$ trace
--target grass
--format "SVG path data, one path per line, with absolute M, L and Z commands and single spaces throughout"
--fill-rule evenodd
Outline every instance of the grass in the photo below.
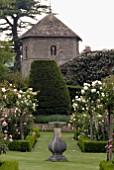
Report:
M 99 170 L 99 164 L 101 160 L 105 160 L 106 158 L 106 154 L 102 153 L 82 153 L 78 147 L 75 140 L 72 139 L 73 134 L 71 133 L 64 133 L 62 134 L 65 141 L 67 145 L 67 149 L 64 153 L 63 155 L 67 157 L 68 161 L 66 162 L 50 162 L 46 160 L 51 156 L 51 152 L 48 149 L 48 145 L 50 142 L 52 138 L 53 134 L 52 132 L 41 132 L 41 136 L 39 139 L 38 137 L 38 141 L 35 147 L 32 152 L 16 152 L 8 151 L 5 156 L 4 154 L 0 156 L 2 160 L 18 160 L 19 162 L 19 170 L 75 170 L 73 169 L 82 170 Z

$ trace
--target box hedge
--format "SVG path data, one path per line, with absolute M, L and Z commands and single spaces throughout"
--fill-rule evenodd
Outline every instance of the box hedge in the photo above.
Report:
M 100 166 L 99 164 L 100 170 L 114 170 L 114 164 L 110 161 L 106 161 L 102 160 L 104 161 L 100 161 Z
M 18 162 L 16 161 L 12 161 L 0 160 L 0 170 L 18 170 L 19 169 L 18 166 Z
M 39 129 L 35 128 L 31 130 L 29 134 L 28 134 L 24 140 L 14 140 L 11 144 L 10 142 L 8 146 L 9 150 L 18 151 L 24 152 L 29 151 L 31 151 L 35 144 L 37 140 L 37 136 L 38 138 L 40 134 L 39 132 Z
M 29 86 L 33 88 L 35 92 L 36 91 L 40 91 L 40 94 L 39 92 L 38 96 L 39 105 L 37 109 L 38 114 L 52 115 L 53 114 L 66 114 L 70 113 L 71 109 L 71 102 L 69 92 L 64 78 L 59 68 L 54 60 L 49 60 L 51 61 L 33 61 L 33 63 L 31 65 L 30 77 Z
M 100 153 L 106 152 L 105 145 L 106 147 L 107 141 L 92 141 L 83 137 L 80 137 L 79 142 L 78 140 L 78 144 L 80 148 L 83 152 L 88 152 L 99 153 L 102 152 Z

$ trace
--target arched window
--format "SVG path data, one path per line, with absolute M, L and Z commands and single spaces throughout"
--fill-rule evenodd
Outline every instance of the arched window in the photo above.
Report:
M 50 49 L 51 56 L 52 55 L 56 55 L 57 53 L 57 49 L 55 45 L 52 45 Z

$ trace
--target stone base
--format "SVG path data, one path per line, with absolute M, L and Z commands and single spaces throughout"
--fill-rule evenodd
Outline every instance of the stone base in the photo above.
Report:
M 54 162 L 61 161 L 67 161 L 67 158 L 65 156 L 61 155 L 53 155 L 47 160 L 50 161 Z

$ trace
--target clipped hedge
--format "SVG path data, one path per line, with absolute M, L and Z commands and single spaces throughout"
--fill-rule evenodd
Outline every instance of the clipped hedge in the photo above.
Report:
M 16 161 L 12 161 L 0 160 L 0 170 L 18 170 L 19 169 L 18 166 L 18 162 Z
M 35 116 L 34 122 L 36 123 L 40 123 L 44 124 L 55 121 L 60 121 L 64 122 L 69 123 L 70 117 L 69 115 L 39 115 Z
M 78 142 L 78 144 L 80 148 L 82 151 L 83 152 L 87 152 L 100 153 L 101 152 L 102 153 L 106 152 L 105 145 L 106 147 L 107 141 L 92 141 L 88 139 L 86 139 L 82 137 L 81 136 Z
M 100 170 L 114 170 L 114 164 L 110 161 L 106 161 L 102 160 L 104 161 L 100 161 L 100 166 L 99 164 Z
M 30 131 L 29 136 L 28 134 L 24 140 L 14 140 L 11 144 L 10 142 L 8 146 L 9 150 L 18 151 L 24 152 L 29 151 L 31 151 L 35 144 L 37 140 L 37 136 L 38 138 L 40 134 L 39 132 L 39 129 L 35 128 L 34 128 Z
M 30 77 L 29 86 L 33 88 L 35 92 L 36 91 L 40 91 L 40 94 L 39 92 L 38 96 L 39 105 L 37 109 L 38 114 L 52 115 L 53 114 L 66 114 L 70 113 L 71 109 L 71 102 L 69 92 L 64 78 L 59 68 L 54 60 L 51 60 L 47 61 L 33 61 L 33 63 L 31 65 Z

